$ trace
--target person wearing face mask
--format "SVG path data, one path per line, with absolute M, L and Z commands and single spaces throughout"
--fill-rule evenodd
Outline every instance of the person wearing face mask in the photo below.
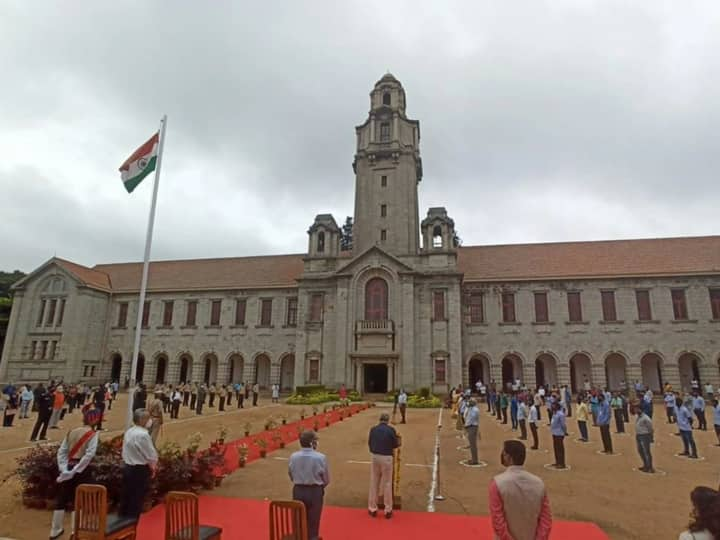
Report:
M 122 457 L 124 464 L 122 473 L 123 481 L 123 488 L 119 508 L 119 514 L 124 517 L 138 519 L 142 510 L 144 498 L 148 488 L 150 479 L 157 472 L 158 455 L 148 430 L 151 420 L 150 413 L 144 409 L 136 409 L 133 414 L 134 425 L 127 430 L 123 437 Z
M 506 471 L 494 477 L 489 486 L 489 506 L 492 527 L 497 539 L 534 540 L 545 540 L 549 537 L 552 526 L 552 518 L 549 501 L 543 481 L 538 477 L 526 471 L 523 466 L 526 458 L 526 447 L 520 440 L 505 440 L 500 458 L 501 464 L 506 467 Z
M 300 436 L 299 441 L 301 446 L 300 450 L 292 454 L 289 460 L 288 472 L 293 485 L 292 499 L 303 502 L 305 506 L 308 526 L 308 540 L 315 540 L 319 539 L 319 529 L 325 489 L 330 480 L 329 470 L 326 456 L 316 450 L 318 438 L 314 431 L 303 431 Z

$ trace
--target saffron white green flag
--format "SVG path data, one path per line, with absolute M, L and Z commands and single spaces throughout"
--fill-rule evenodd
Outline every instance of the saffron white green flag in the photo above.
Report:
M 157 164 L 159 140 L 159 133 L 155 133 L 150 139 L 141 146 L 120 166 L 121 178 L 126 189 L 130 194 L 148 174 L 155 170 Z

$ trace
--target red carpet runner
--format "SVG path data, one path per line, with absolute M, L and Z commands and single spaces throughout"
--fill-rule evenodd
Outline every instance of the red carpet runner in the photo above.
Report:
M 371 520 L 364 509 L 324 506 L 320 533 L 324 540 L 405 540 L 436 540 L 440 538 L 471 538 L 475 540 L 489 540 L 493 537 L 488 516 L 481 517 L 447 514 L 397 511 L 393 519 L 388 521 L 380 517 Z M 222 526 L 224 540 L 265 539 L 269 537 L 269 503 L 265 501 L 203 496 L 200 499 L 200 520 L 202 524 Z M 594 524 L 578 522 L 554 522 L 551 540 L 609 540 L 607 536 Z M 164 538 L 164 506 L 157 506 L 143 516 L 140 523 L 138 540 L 156 540 Z

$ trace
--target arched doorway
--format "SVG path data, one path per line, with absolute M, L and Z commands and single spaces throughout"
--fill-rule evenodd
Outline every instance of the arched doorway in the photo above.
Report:
M 514 380 L 522 378 L 522 361 L 517 355 L 511 354 L 504 357 L 502 361 L 502 378 L 503 388 L 506 389 L 513 384 Z
M 156 369 L 155 384 L 163 384 L 165 381 L 166 372 L 167 368 L 167 357 L 164 355 L 160 355 L 156 357 Z
M 136 371 L 136 376 L 135 378 L 136 382 L 143 382 L 145 363 L 145 357 L 141 352 L 138 356 Z
M 642 383 L 649 388 L 655 393 L 660 393 L 662 389 L 662 360 L 658 354 L 652 353 L 647 353 L 641 359 L 641 367 Z
M 216 382 L 218 365 L 218 359 L 214 354 L 210 354 L 205 357 L 204 365 L 204 369 L 203 380 L 206 384 L 213 384 Z
M 580 353 L 576 353 L 570 358 L 571 385 L 571 389 L 574 394 L 584 389 L 584 384 L 586 380 L 592 384 L 592 371 L 591 360 L 586 354 Z
M 180 359 L 180 365 L 179 378 L 178 382 L 185 383 L 191 382 L 192 372 L 192 358 L 188 355 L 182 355 Z
M 111 381 L 119 381 L 121 376 L 122 364 L 122 358 L 120 354 L 117 353 L 112 355 L 111 364 Z
M 228 383 L 240 382 L 243 381 L 244 369 L 244 360 L 241 354 L 233 354 L 229 360 L 229 366 Z
M 687 392 L 691 391 L 692 386 L 691 383 L 693 379 L 697 380 L 702 389 L 702 383 L 700 377 L 700 360 L 697 355 L 690 353 L 685 353 L 680 356 L 678 363 L 678 366 L 680 374 L 681 387 L 683 391 Z
M 283 390 L 292 391 L 294 388 L 294 381 L 295 359 L 294 354 L 287 354 L 281 359 L 280 376 L 280 388 Z
M 536 386 L 542 386 L 547 385 L 552 387 L 557 385 L 557 364 L 555 358 L 549 354 L 546 353 L 539 355 L 535 362 Z
M 606 357 L 605 363 L 605 367 L 607 384 L 607 388 L 612 391 L 621 390 L 623 383 L 627 383 L 626 372 L 626 360 L 623 355 L 616 353 L 612 353 Z
M 270 384 L 270 359 L 266 354 L 261 354 L 256 357 L 256 381 L 261 388 L 269 388 Z
M 365 320 L 384 320 L 388 319 L 388 289 L 387 282 L 381 278 L 373 278 L 367 282 L 365 290 Z
M 475 355 L 469 360 L 468 367 L 469 380 L 468 378 L 469 385 L 474 391 L 476 382 L 481 381 L 487 386 L 490 382 L 490 363 L 488 358 L 483 355 Z

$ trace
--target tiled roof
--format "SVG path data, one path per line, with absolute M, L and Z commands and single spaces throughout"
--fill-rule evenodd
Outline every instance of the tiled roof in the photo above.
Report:
M 73 262 L 55 257 L 53 260 L 60 266 L 69 272 L 73 274 L 84 283 L 91 287 L 109 291 L 111 286 L 108 274 Z
M 303 255 L 279 255 L 271 256 L 166 261 L 150 262 L 148 285 L 148 291 L 209 290 L 257 288 L 296 287 L 296 280 L 303 271 Z M 130 292 L 139 290 L 142 272 L 142 263 L 97 264 L 92 270 L 108 275 L 114 292 Z
M 459 248 L 458 265 L 466 281 L 507 281 L 520 280 L 652 276 L 720 274 L 720 236 L 576 242 L 463 247 Z
M 466 281 L 515 281 L 561 279 L 586 279 L 653 276 L 682 276 L 720 274 L 720 236 L 697 237 L 484 246 L 464 246 L 459 249 L 458 266 Z M 295 287 L 303 271 L 303 254 L 285 255 L 150 262 L 148 291 L 214 290 Z M 60 259 L 54 260 L 89 286 L 115 292 L 135 292 L 140 288 L 142 263 L 103 264 L 90 268 Z M 351 253 L 340 253 L 344 257 L 350 257 Z

